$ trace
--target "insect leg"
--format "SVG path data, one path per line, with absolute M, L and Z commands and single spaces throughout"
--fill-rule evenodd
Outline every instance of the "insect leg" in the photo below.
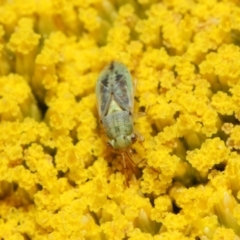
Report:
M 123 162 L 123 165 L 125 177 L 125 182 L 127 186 L 128 188 L 129 186 L 129 185 L 127 177 L 127 173 L 126 160 L 124 154 L 125 153 L 121 153 Z
M 147 160 L 145 159 L 147 158 L 143 158 L 140 162 L 136 163 L 132 160 L 132 156 L 131 149 L 130 149 L 126 151 L 126 153 L 128 157 L 128 158 L 135 167 L 138 167 L 138 165 Z M 143 165 L 148 166 L 146 164 Z
M 146 140 L 144 139 L 143 135 L 136 131 L 134 133 L 136 134 L 138 142 L 142 143 L 143 142 Z

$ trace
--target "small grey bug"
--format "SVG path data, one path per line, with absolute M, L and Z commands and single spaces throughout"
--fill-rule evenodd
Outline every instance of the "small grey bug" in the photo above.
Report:
M 126 171 L 126 156 L 130 159 L 132 163 L 136 165 L 131 158 L 132 148 L 131 150 L 131 145 L 137 141 L 143 142 L 145 140 L 141 135 L 134 132 L 133 114 L 134 98 L 134 94 L 133 83 L 131 75 L 126 66 L 121 63 L 113 61 L 101 72 L 96 84 L 96 92 L 98 113 L 106 135 L 109 139 L 108 144 L 113 150 L 121 153 L 123 161 L 123 166 L 126 178 L 127 180 Z

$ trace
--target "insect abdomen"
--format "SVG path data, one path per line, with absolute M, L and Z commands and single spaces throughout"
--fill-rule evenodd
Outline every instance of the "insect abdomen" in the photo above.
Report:
M 106 131 L 106 135 L 111 139 L 116 139 L 117 137 L 121 135 L 126 136 L 132 134 L 133 130 L 133 122 L 132 117 L 129 113 L 129 111 L 119 111 L 112 113 L 102 118 L 102 122 L 104 126 Z

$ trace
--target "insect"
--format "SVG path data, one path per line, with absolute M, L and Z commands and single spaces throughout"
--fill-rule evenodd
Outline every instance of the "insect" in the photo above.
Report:
M 97 105 L 99 116 L 107 137 L 108 137 L 108 144 L 113 151 L 120 152 L 122 157 L 122 162 L 126 179 L 127 186 L 128 184 L 127 180 L 126 165 L 126 157 L 135 165 L 131 158 L 132 152 L 131 145 L 137 141 L 141 142 L 145 140 L 141 135 L 134 132 L 133 114 L 134 98 L 134 91 L 132 79 L 131 75 L 126 66 L 119 62 L 113 61 L 101 72 L 96 84 L 96 89 Z

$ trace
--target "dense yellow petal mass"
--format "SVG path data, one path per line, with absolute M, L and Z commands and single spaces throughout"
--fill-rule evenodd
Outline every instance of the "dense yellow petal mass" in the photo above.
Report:
M 149 0 L 128 1 L 112 0 L 41 0 L 0 1 L 0 239 L 14 240 L 47 239 L 62 240 L 75 239 L 186 240 L 240 240 L 240 125 L 240 10 L 238 0 L 165 0 L 161 1 Z M 95 84 L 101 70 L 112 61 L 122 62 L 130 70 L 134 83 L 134 131 L 144 142 L 133 144 L 124 166 L 121 152 L 113 152 L 106 144 L 108 139 L 102 129 L 96 106 L 99 96 L 95 96 Z

